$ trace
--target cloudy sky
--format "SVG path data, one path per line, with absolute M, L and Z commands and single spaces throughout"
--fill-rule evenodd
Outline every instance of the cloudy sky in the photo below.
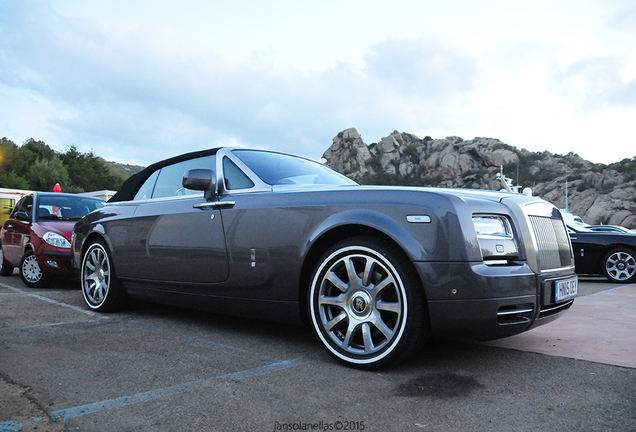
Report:
M 175 0 L 0 0 L 0 134 L 19 144 L 32 137 L 62 151 L 73 143 L 83 152 L 92 151 L 108 160 L 143 165 L 181 153 L 228 144 L 290 152 L 319 160 L 338 132 L 354 126 L 369 145 L 396 130 L 436 138 L 455 135 L 465 138 L 492 137 L 519 148 L 564 154 L 572 151 L 593 162 L 610 163 L 636 156 L 636 2 L 632 0 L 535 0 L 531 2 L 455 0 L 323 0 L 319 2 L 292 0 Z

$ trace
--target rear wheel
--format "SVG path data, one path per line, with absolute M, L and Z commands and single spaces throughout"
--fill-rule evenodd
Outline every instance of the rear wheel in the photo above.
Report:
M 41 269 L 34 253 L 32 250 L 28 250 L 22 258 L 19 269 L 21 278 L 25 285 L 31 288 L 40 288 L 48 286 L 50 282 L 50 277 L 44 274 Z
M 9 276 L 13 274 L 13 271 L 15 267 L 6 260 L 2 249 L 0 245 L 0 275 L 3 276 Z
M 636 281 L 636 255 L 633 251 L 623 248 L 618 248 L 611 251 L 604 257 L 602 265 L 604 274 L 609 281 L 620 283 L 631 283 Z
M 82 286 L 82 292 L 86 303 L 91 309 L 101 312 L 111 312 L 120 309 L 125 299 L 125 294 L 119 285 L 113 265 L 110 253 L 106 245 L 100 239 L 90 245 L 84 254 L 82 260 L 80 277 Z
M 356 237 L 338 243 L 323 255 L 315 270 L 309 293 L 309 308 L 312 326 L 319 339 L 330 354 L 347 365 L 359 368 L 374 369 L 387 366 L 402 360 L 422 344 L 428 334 L 428 323 L 423 292 L 419 279 L 401 249 L 386 241 L 372 237 Z

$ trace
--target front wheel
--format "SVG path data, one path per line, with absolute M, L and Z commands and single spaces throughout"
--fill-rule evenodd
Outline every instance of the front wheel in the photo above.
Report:
M 350 366 L 366 369 L 375 369 L 397 363 L 423 344 L 428 332 L 428 324 L 423 291 L 416 273 L 401 250 L 391 243 L 372 237 L 357 237 L 340 242 L 324 254 L 317 266 L 313 276 L 309 294 L 309 309 L 313 329 L 324 346 L 331 355 Z
M 619 248 L 611 251 L 604 257 L 602 265 L 604 274 L 609 281 L 620 283 L 631 283 L 636 281 L 636 255 L 633 251 L 623 248 Z
M 20 265 L 19 270 L 22 281 L 27 287 L 34 288 L 40 288 L 47 287 L 50 283 L 50 277 L 43 273 L 40 267 L 36 256 L 32 250 L 28 250 L 23 256 Z
M 84 299 L 89 308 L 99 312 L 112 312 L 117 310 L 122 306 L 125 294 L 122 290 L 118 283 L 109 250 L 105 244 L 101 241 L 96 241 L 89 246 L 83 256 L 82 260 L 80 277 Z

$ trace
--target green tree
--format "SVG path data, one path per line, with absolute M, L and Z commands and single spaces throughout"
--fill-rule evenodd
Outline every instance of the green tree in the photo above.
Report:
M 18 146 L 14 143 L 5 137 L 0 140 L 0 170 L 4 173 L 15 172 L 19 175 L 23 174 L 21 171 L 16 169 L 15 164 L 16 154 L 18 151 Z
M 55 151 L 43 142 L 41 141 L 36 141 L 32 138 L 30 138 L 21 146 L 9 150 L 10 154 L 8 158 L 5 172 L 15 171 L 19 175 L 26 178 L 29 178 L 29 172 L 38 159 L 43 160 L 51 160 L 55 155 Z
M 67 191 L 70 185 L 68 172 L 60 159 L 56 154 L 50 159 L 37 159 L 36 161 L 31 167 L 29 171 L 29 182 L 32 189 L 43 191 L 52 191 L 56 183 L 60 184 L 63 191 Z
M 57 152 L 41 141 L 37 141 L 31 138 L 19 146 L 6 138 L 1 138 L 0 143 L 0 187 L 49 191 L 56 183 L 60 183 L 64 192 L 78 193 L 82 192 L 108 189 L 115 190 L 119 189 L 127 177 L 118 171 L 92 152 L 86 154 L 79 152 L 75 146 L 71 146 L 64 152 Z
M 30 189 L 29 182 L 24 178 L 18 175 L 13 171 L 9 173 L 0 172 L 0 187 L 4 188 L 13 189 L 19 189 L 26 190 Z
M 42 141 L 37 141 L 32 138 L 29 138 L 22 147 L 22 149 L 28 150 L 34 154 L 37 158 L 44 159 L 53 159 L 56 152 L 50 147 Z
M 70 183 L 76 187 L 80 187 L 86 191 L 105 190 L 105 189 L 116 190 L 121 186 L 125 178 L 107 165 L 104 160 L 96 156 L 92 151 L 89 153 L 80 153 L 75 146 L 71 145 L 65 153 L 60 154 L 60 157 L 65 166 L 67 167 Z

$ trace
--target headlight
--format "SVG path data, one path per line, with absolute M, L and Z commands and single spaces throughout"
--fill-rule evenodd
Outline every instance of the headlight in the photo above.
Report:
M 55 247 L 62 248 L 71 249 L 71 244 L 66 238 L 59 234 L 54 232 L 46 232 L 43 237 L 44 241 L 48 244 Z
M 477 236 L 481 238 L 494 237 L 505 237 L 509 238 L 512 237 L 512 231 L 507 217 L 494 215 L 473 215 L 473 221 L 477 235 Z
M 485 263 L 491 265 L 505 265 L 519 258 L 518 247 L 512 229 L 510 221 L 507 217 L 499 215 L 478 214 L 473 216 L 473 222 L 482 254 Z

